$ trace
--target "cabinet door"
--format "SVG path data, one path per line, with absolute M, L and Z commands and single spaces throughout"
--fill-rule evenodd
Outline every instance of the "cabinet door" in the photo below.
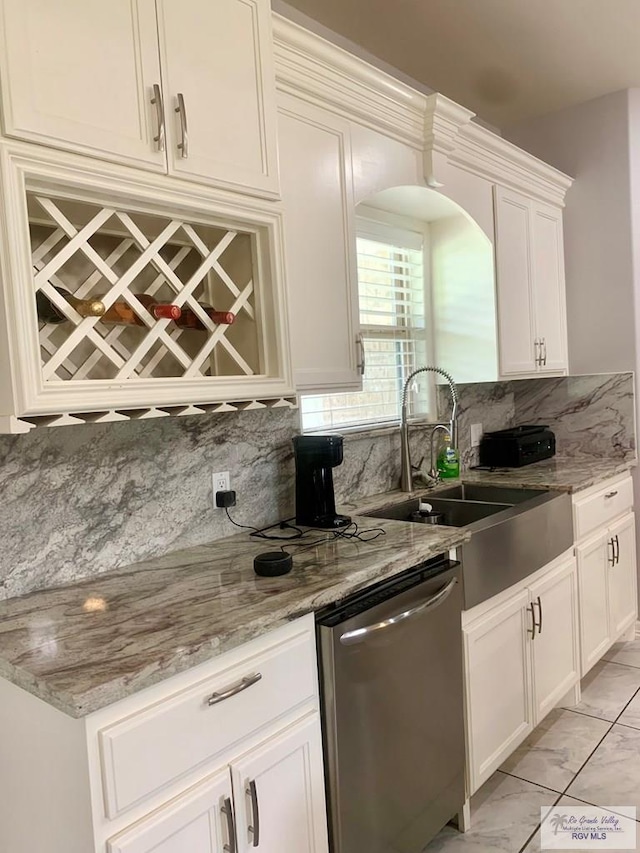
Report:
M 301 722 L 286 729 L 232 764 L 232 776 L 236 811 L 237 853 L 247 853 L 257 846 L 262 853 L 283 853 L 288 850 L 297 853 L 327 853 L 328 847 L 320 723 L 318 714 L 314 713 Z
M 637 582 L 635 528 L 635 517 L 632 513 L 610 528 L 607 534 L 607 543 L 609 550 L 609 557 L 615 554 L 616 558 L 614 563 L 609 559 L 607 569 L 611 633 L 611 639 L 614 640 L 635 622 L 637 615 Z M 615 545 L 608 545 L 612 539 Z
M 282 193 L 285 218 L 285 240 L 294 380 L 299 391 L 329 391 L 361 390 L 361 380 L 357 365 L 358 295 L 349 123 L 320 109 L 306 105 L 292 97 L 282 96 L 280 101 L 279 130 Z
M 539 373 L 557 373 L 568 368 L 563 236 L 561 209 L 533 202 L 531 212 L 533 275 L 532 280 L 536 337 L 541 341 L 543 361 L 539 368 Z
M 158 132 L 158 114 L 152 102 L 154 84 L 160 85 L 156 14 L 154 0 L 65 0 L 59 3 L 48 0 L 2 0 L 3 41 L 0 53 L 2 84 L 2 112 L 5 134 L 91 155 L 161 170 L 166 170 L 166 157 L 153 138 Z
M 187 853 L 221 853 L 225 850 L 233 849 L 233 818 L 228 819 L 227 812 L 232 809 L 230 772 L 225 769 L 159 809 L 107 842 L 107 853 Z
M 609 612 L 607 574 L 607 565 L 608 551 L 606 538 L 602 533 L 579 545 L 576 549 L 578 572 L 579 606 L 580 612 L 581 662 L 581 676 L 584 676 L 601 657 L 610 644 Z
M 467 745 L 471 794 L 478 789 L 532 730 L 530 642 L 528 631 L 531 627 L 528 590 L 522 591 L 463 630 L 465 649 L 465 681 L 467 712 Z
M 494 192 L 496 236 L 495 246 L 500 366 L 500 375 L 535 373 L 537 369 L 534 342 L 533 306 L 531 300 L 532 269 L 531 246 L 531 217 L 529 200 L 518 194 L 496 186 Z
M 275 78 L 271 49 L 271 12 L 268 0 L 216 0 L 210 3 L 199 0 L 158 0 L 161 59 L 169 142 L 169 171 L 178 175 L 208 181 L 224 187 L 253 191 L 262 195 L 275 196 L 278 190 L 276 132 Z
M 575 558 L 571 556 L 542 579 L 530 586 L 530 596 L 539 627 L 531 643 L 533 662 L 534 723 L 538 724 L 580 678 L 580 663 L 579 658 L 577 580 Z

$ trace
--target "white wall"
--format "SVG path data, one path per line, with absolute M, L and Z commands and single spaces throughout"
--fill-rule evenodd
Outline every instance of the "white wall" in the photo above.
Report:
M 564 220 L 570 373 L 580 373 L 632 370 L 636 371 L 636 428 L 640 421 L 640 404 L 637 379 L 640 368 L 640 89 L 632 89 L 611 94 L 510 129 L 504 135 L 523 148 L 573 176 L 576 180 L 568 194 Z M 636 501 L 640 503 L 640 468 L 633 471 Z M 640 512 L 636 505 L 636 537 L 640 548 Z
M 574 177 L 575 183 L 568 193 L 564 220 L 569 346 L 569 367 L 572 374 L 632 370 L 636 368 L 634 285 L 634 262 L 632 246 L 631 199 L 629 141 L 629 94 L 625 91 L 620 91 L 506 130 L 504 135 L 516 144 Z

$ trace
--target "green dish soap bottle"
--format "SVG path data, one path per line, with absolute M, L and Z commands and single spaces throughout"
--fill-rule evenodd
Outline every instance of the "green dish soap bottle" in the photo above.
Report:
M 458 478 L 460 475 L 459 451 L 455 448 L 451 447 L 451 439 L 448 434 L 444 440 L 444 445 L 438 456 L 437 463 L 437 468 L 441 478 L 444 479 Z

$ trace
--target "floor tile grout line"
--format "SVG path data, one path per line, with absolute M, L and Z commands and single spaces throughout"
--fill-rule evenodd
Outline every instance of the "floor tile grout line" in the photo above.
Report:
M 624 713 L 627 708 L 640 692 L 640 688 L 638 688 L 625 705 L 620 712 L 613 723 L 617 723 L 620 718 Z
M 565 791 L 558 791 L 540 783 L 527 779 L 512 772 L 503 770 L 499 770 L 495 772 L 500 772 L 504 774 L 520 780 L 532 785 L 536 786 L 557 795 L 562 796 Z
M 613 811 L 605 806 L 598 805 L 578 797 L 574 797 L 570 795 L 563 795 L 564 796 L 568 796 L 572 799 L 576 800 L 587 805 L 610 812 L 621 817 L 627 817 L 624 815 L 620 815 L 620 813 Z M 635 820 L 636 824 L 640 822 L 640 815 Z
M 636 670 L 640 669 L 640 664 L 637 665 L 625 663 L 612 659 L 602 658 L 601 660 L 606 663 L 611 663 L 631 669 L 635 669 Z
M 541 828 L 543 820 L 541 820 L 534 829 L 530 836 L 526 840 L 523 846 L 519 849 L 518 853 L 524 853 L 527 847 Z M 550 813 L 552 809 L 556 806 L 563 795 L 559 793 L 554 802 L 549 808 L 549 812 L 546 814 L 544 819 L 546 820 Z
M 586 766 L 605 739 L 611 732 L 616 722 L 611 722 L 607 730 L 575 774 L 573 778 L 564 790 L 563 794 L 567 795 L 568 790 L 577 779 Z
M 616 722 L 611 720 L 581 711 L 575 709 L 570 707 L 561 706 L 561 709 L 567 711 L 594 719 L 600 720 L 609 724 L 612 725 Z

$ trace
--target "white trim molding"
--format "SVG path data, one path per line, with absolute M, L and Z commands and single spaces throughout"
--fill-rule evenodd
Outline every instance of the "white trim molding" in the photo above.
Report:
M 274 44 L 277 88 L 401 142 L 423 154 L 425 185 L 433 187 L 446 186 L 446 166 L 454 166 L 491 182 L 558 206 L 564 206 L 564 196 L 574 180 L 474 121 L 474 113 L 439 93 L 426 95 L 281 15 L 273 14 Z

